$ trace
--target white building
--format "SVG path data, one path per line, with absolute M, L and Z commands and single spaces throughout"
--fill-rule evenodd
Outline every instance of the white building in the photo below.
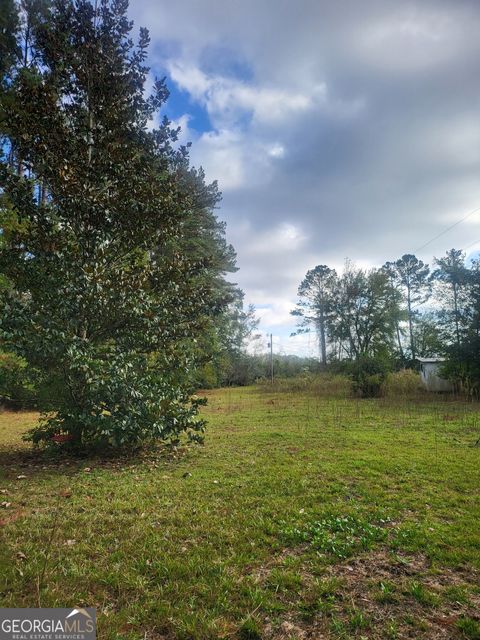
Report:
M 445 359 L 433 357 L 427 358 L 419 358 L 416 359 L 420 362 L 420 374 L 422 382 L 429 391 L 442 392 L 450 392 L 454 390 L 452 382 L 441 377 L 439 373 L 441 367 L 445 360 Z

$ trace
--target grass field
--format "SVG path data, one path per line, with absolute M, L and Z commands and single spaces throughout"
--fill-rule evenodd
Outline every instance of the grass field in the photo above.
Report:
M 452 638 L 480 639 L 480 445 L 479 405 L 433 398 L 422 400 L 360 400 L 307 393 L 243 388 L 210 392 L 206 413 L 210 422 L 204 446 L 173 452 L 157 451 L 117 462 L 94 459 L 54 461 L 36 458 L 20 440 L 21 433 L 36 421 L 35 413 L 0 413 L 0 534 L 1 606 L 97 606 L 99 639 L 125 638 L 135 640 L 237 638 L 241 640 L 264 638 Z

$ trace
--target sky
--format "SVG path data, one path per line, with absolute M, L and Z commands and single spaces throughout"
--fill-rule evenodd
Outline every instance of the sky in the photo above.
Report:
M 131 0 L 130 13 L 136 27 L 146 26 L 152 35 L 149 59 L 152 77 L 166 76 L 171 95 L 163 113 L 182 128 L 181 141 L 192 141 L 191 164 L 204 167 L 208 181 L 217 180 L 224 197 L 217 215 L 227 223 L 227 237 L 237 251 L 239 270 L 233 278 L 245 292 L 245 302 L 256 305 L 262 335 L 274 333 L 274 352 L 310 355 L 318 353 L 315 335 L 289 337 L 296 327 L 290 312 L 295 305 L 297 288 L 307 270 L 321 263 L 341 270 L 346 257 L 361 267 L 377 266 L 411 252 L 430 263 L 451 248 L 465 248 L 468 256 L 480 249 L 480 209 L 446 232 L 442 233 L 480 205 L 480 1 L 468 0 L 202 0 Z

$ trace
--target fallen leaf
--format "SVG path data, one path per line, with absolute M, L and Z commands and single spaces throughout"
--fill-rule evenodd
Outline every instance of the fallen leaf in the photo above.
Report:
M 19 559 L 23 560 L 27 558 L 27 557 L 23 552 L 19 551 L 18 550 L 17 554 L 16 554 Z
M 66 547 L 67 546 L 72 546 L 76 544 L 76 540 L 74 539 L 70 539 L 65 542 Z
M 83 471 L 89 473 L 87 472 L 91 472 L 91 468 L 89 467 L 87 467 L 83 469 Z
M 450 616 L 444 616 L 440 617 L 440 616 L 433 618 L 434 621 L 443 626 L 451 626 L 455 624 L 458 620 L 458 616 L 457 615 L 454 615 Z
M 0 505 L 1 507 L 5 508 L 9 508 L 11 506 L 11 502 L 9 502 L 3 501 Z
M 71 497 L 72 493 L 72 489 L 68 488 L 63 490 L 58 494 L 62 497 L 68 498 Z
M 18 474 L 17 479 L 25 479 L 28 477 L 25 475 L 19 475 Z

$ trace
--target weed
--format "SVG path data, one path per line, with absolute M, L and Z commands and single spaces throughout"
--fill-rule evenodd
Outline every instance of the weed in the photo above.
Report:
M 267 582 L 270 587 L 276 591 L 284 592 L 300 590 L 302 585 L 302 579 L 300 575 L 291 570 L 279 569 L 273 569 L 269 577 Z
M 469 640 L 480 640 L 480 623 L 472 618 L 466 616 L 462 616 L 457 622 L 457 627 L 461 632 L 463 637 Z
M 239 640 L 261 640 L 262 636 L 261 629 L 257 621 L 253 618 L 249 617 L 241 624 L 238 632 L 238 636 Z
M 399 632 L 399 627 L 398 623 L 394 620 L 391 620 L 385 625 L 384 630 L 384 636 L 386 640 L 397 640 Z
M 359 610 L 354 608 L 349 614 L 348 619 L 348 626 L 351 631 L 355 632 L 359 630 L 363 630 L 369 626 L 370 622 L 369 618 L 363 612 Z
M 450 602 L 459 604 L 470 605 L 471 603 L 468 593 L 468 591 L 466 587 L 456 585 L 445 588 L 443 595 L 446 600 Z
M 282 532 L 285 539 L 291 543 L 307 543 L 320 552 L 342 559 L 349 557 L 357 550 L 366 550 L 372 548 L 373 544 L 386 538 L 386 531 L 383 527 L 351 515 L 334 516 L 330 515 L 320 520 L 298 527 L 286 527 Z
M 420 582 L 416 581 L 412 581 L 409 590 L 408 588 L 407 594 L 413 597 L 416 601 L 425 606 L 433 606 L 437 605 L 439 600 L 438 596 L 427 589 Z
M 378 589 L 375 595 L 375 600 L 380 603 L 384 604 L 393 603 L 397 601 L 396 588 L 394 584 L 388 581 L 381 581 L 378 585 Z

